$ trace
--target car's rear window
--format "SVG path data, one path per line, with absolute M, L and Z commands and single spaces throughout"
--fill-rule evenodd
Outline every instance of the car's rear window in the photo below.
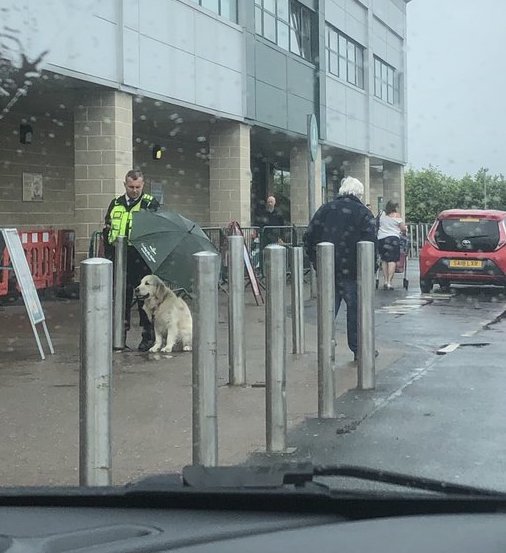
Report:
M 499 240 L 499 222 L 495 220 L 490 220 L 470 217 L 466 218 L 447 219 L 440 221 L 436 230 L 435 237 L 436 242 L 441 250 L 450 251 L 481 251 L 483 252 L 492 251 L 497 247 Z

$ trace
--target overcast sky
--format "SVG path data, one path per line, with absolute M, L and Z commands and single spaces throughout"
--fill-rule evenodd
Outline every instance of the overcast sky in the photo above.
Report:
M 467 172 L 473 174 L 481 167 L 488 167 L 491 174 L 506 173 L 506 0 L 412 0 L 407 6 L 408 32 L 408 165 L 415 168 L 426 167 L 430 164 L 437 166 L 445 173 L 460 177 Z

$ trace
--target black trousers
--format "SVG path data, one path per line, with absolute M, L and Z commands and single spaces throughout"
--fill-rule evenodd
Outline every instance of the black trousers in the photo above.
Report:
M 130 246 L 127 249 L 127 260 L 126 267 L 127 271 L 126 280 L 126 295 L 125 318 L 125 329 L 129 330 L 131 326 L 131 311 L 134 294 L 134 290 L 139 284 L 142 278 L 147 275 L 152 273 L 138 252 L 134 247 Z M 152 325 L 142 307 L 143 303 L 140 299 L 137 303 L 140 321 L 140 325 L 143 329 L 142 338 L 151 339 L 153 335 L 153 330 Z

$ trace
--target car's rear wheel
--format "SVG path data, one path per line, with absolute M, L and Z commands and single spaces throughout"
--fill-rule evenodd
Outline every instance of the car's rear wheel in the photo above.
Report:
M 422 293 L 430 293 L 432 289 L 433 285 L 433 284 L 432 280 L 428 279 L 420 279 L 420 288 Z

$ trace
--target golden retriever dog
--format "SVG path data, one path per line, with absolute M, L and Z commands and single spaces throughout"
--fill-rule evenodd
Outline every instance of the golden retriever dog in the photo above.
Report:
M 163 281 L 155 275 L 144 276 L 135 291 L 136 296 L 144 301 L 143 308 L 154 327 L 155 335 L 155 342 L 149 352 L 172 352 L 176 343 L 181 342 L 183 351 L 192 351 L 192 317 L 188 306 L 184 300 L 177 297 L 171 289 L 167 287 Z

